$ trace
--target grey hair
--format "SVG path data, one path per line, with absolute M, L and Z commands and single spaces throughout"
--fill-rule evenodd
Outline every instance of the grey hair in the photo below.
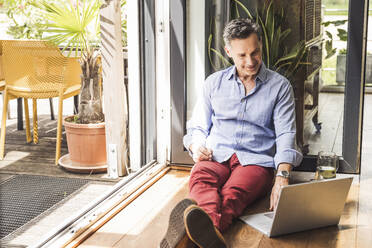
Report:
M 251 34 L 255 33 L 260 41 L 261 41 L 261 29 L 259 25 L 252 20 L 247 18 L 246 19 L 240 18 L 239 19 L 235 19 L 231 21 L 225 26 L 223 36 L 224 41 L 226 46 L 230 46 L 230 44 L 231 40 L 238 39 L 243 39 L 248 38 Z

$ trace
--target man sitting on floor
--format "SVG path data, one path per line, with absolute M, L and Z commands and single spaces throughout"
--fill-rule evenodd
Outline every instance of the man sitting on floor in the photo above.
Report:
M 227 247 L 221 233 L 227 230 L 234 219 L 242 214 L 245 208 L 257 199 L 267 194 L 271 188 L 270 210 L 275 209 L 281 187 L 289 184 L 289 173 L 293 166 L 299 165 L 303 156 L 296 149 L 295 109 L 293 91 L 290 83 L 286 78 L 275 72 L 266 68 L 262 61 L 262 44 L 259 26 L 250 19 L 236 19 L 228 23 L 224 31 L 225 50 L 230 58 L 234 61 L 234 65 L 224 70 L 216 72 L 208 77 L 203 85 L 201 94 L 196 104 L 192 118 L 188 123 L 187 134 L 184 138 L 184 144 L 191 154 L 195 164 L 191 172 L 189 184 L 189 199 L 184 199 L 172 210 L 167 234 L 161 243 L 160 247 L 176 247 L 186 234 L 197 246 L 214 248 Z M 277 172 L 274 185 L 272 186 L 275 168 Z

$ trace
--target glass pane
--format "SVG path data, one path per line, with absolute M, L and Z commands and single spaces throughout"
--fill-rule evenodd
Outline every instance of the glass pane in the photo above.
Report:
M 348 0 L 326 0 L 322 2 L 322 16 L 321 35 L 324 40 L 322 52 L 322 64 L 320 72 L 320 76 L 318 100 L 318 113 L 313 113 L 312 110 L 305 110 L 304 129 L 304 153 L 308 150 L 308 154 L 315 155 L 320 151 L 334 151 L 338 156 L 342 154 L 343 117 L 344 107 L 345 70 L 346 62 L 346 48 L 348 9 Z M 315 94 L 307 94 L 315 89 L 311 87 L 311 80 L 305 83 L 305 102 L 311 106 L 314 101 Z

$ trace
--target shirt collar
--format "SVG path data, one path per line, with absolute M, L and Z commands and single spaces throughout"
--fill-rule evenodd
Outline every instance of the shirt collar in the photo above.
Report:
M 260 82 L 264 83 L 266 81 L 267 77 L 267 69 L 264 63 L 262 62 L 260 69 L 257 75 L 256 80 L 256 82 L 258 78 Z
M 264 63 L 262 62 L 260 69 L 256 77 L 256 81 L 264 83 L 266 81 L 267 77 L 267 69 Z M 229 80 L 233 78 L 236 80 L 237 76 L 236 66 L 234 64 L 231 69 L 228 73 L 227 75 L 227 79 L 229 79 Z
M 231 80 L 232 78 L 236 79 L 236 67 L 237 66 L 233 65 L 228 72 L 227 77 L 228 80 Z

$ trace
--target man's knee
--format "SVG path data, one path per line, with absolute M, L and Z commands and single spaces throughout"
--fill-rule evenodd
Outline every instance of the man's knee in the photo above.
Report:
M 222 192 L 221 190 L 222 202 L 223 208 L 227 209 L 231 209 L 234 212 L 240 212 L 259 197 L 261 193 L 261 190 L 249 190 L 238 187 L 233 186 L 228 188 L 223 188 Z
M 208 164 L 212 163 L 210 162 L 212 161 L 198 161 L 200 162 L 195 163 L 193 167 L 192 168 L 191 172 L 192 172 L 204 169 L 204 168 L 208 168 Z
M 210 163 L 210 161 L 199 161 L 201 162 L 197 162 L 193 167 L 191 171 L 190 178 L 190 183 L 191 185 L 197 182 L 215 182 L 216 180 L 216 176 L 213 174 L 215 174 L 211 168 Z
M 189 186 L 191 190 L 196 184 L 201 185 L 203 184 L 206 187 L 210 186 L 220 188 L 225 183 L 229 176 L 229 169 L 224 165 L 214 161 L 202 161 L 195 164 L 191 172 L 189 182 Z
M 210 175 L 214 177 L 217 177 L 226 173 L 225 171 L 226 169 L 222 166 L 224 165 L 217 163 L 219 162 L 211 161 L 199 161 L 201 162 L 197 162 L 193 167 L 191 171 L 191 177 L 198 175 Z

